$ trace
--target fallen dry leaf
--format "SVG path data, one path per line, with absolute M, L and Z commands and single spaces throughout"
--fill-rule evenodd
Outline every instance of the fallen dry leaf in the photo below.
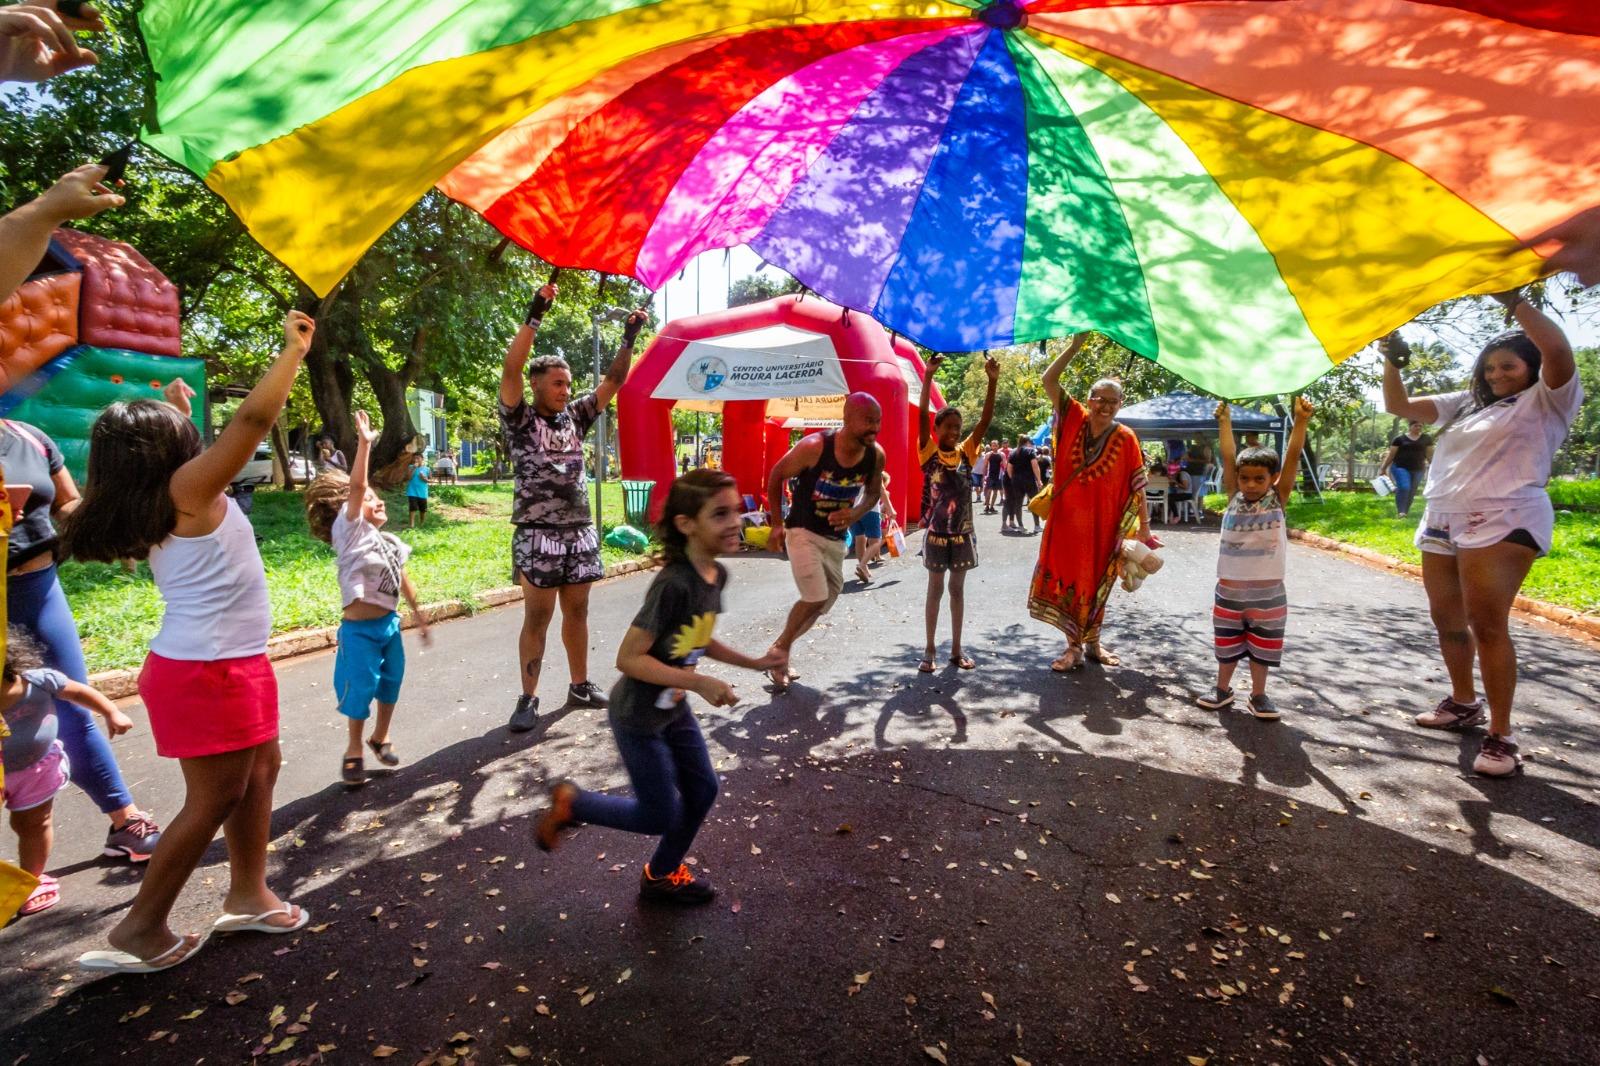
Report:
M 588 992 L 579 999 L 580 1007 L 585 1007 L 592 1003 L 596 997 L 595 992 Z
M 531 1058 L 532 1054 L 531 1050 L 525 1046 L 517 1045 L 519 1046 L 507 1046 L 506 1051 L 512 1058 L 520 1060 Z
M 942 1064 L 948 1065 L 948 1061 L 945 1055 L 938 1047 L 931 1046 L 924 1046 L 923 1050 L 927 1056 Z
M 938 938 L 930 942 L 930 948 L 934 950 L 942 950 L 945 946 L 945 940 L 942 938 Z
M 1115 893 L 1107 892 L 1104 897 L 1110 902 L 1114 904 L 1119 904 L 1122 902 L 1119 896 Z
M 380 1045 L 372 1050 L 372 1057 L 377 1058 L 386 1058 L 396 1054 L 399 1049 L 388 1045 Z
M 866 985 L 872 976 L 872 971 L 868 971 L 863 973 L 854 975 L 853 980 L 858 985 Z

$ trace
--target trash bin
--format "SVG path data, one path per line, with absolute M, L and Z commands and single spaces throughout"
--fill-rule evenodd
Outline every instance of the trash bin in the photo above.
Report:
M 625 521 L 629 525 L 642 528 L 648 525 L 648 513 L 651 493 L 657 482 L 647 481 L 623 480 Z

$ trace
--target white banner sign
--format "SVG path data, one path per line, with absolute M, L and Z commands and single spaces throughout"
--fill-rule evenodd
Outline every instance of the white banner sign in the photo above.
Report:
M 778 325 L 689 343 L 652 393 L 655 398 L 715 402 L 787 398 L 840 397 L 847 391 L 842 365 L 829 337 Z

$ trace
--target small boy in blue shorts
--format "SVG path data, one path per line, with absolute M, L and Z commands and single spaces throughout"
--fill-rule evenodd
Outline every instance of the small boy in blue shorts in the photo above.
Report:
M 403 595 L 425 647 L 432 643 L 427 618 L 419 609 L 415 589 L 404 567 L 412 549 L 393 535 L 381 531 L 388 518 L 383 498 L 368 487 L 370 448 L 377 435 L 364 411 L 356 415 L 358 443 L 348 476 L 335 471 L 320 475 L 307 490 L 306 513 L 311 534 L 335 547 L 343 611 L 334 670 L 334 687 L 340 713 L 348 718 L 348 740 L 340 775 L 345 785 L 358 786 L 367 780 L 361 740 L 375 701 L 378 715 L 367 745 L 384 766 L 395 767 L 399 762 L 389 738 L 390 725 L 406 667 L 397 605 Z
M 1202 708 L 1219 709 L 1231 705 L 1236 697 L 1230 683 L 1239 661 L 1249 659 L 1252 689 L 1248 707 L 1258 720 L 1277 720 L 1281 714 L 1266 692 L 1269 668 L 1280 666 L 1288 613 L 1285 577 L 1288 541 L 1285 505 L 1292 491 L 1313 407 L 1303 396 L 1295 400 L 1293 425 L 1280 468 L 1279 456 L 1269 448 L 1251 447 L 1236 456 L 1229 403 L 1219 403 L 1216 414 L 1223 461 L 1223 487 L 1230 500 L 1222 520 L 1213 617 L 1215 650 L 1219 665 L 1215 691 L 1196 700 Z

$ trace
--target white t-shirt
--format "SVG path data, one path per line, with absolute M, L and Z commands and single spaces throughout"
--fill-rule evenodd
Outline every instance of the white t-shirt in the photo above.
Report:
M 1576 374 L 1559 389 L 1550 389 L 1542 379 L 1520 393 L 1474 411 L 1475 400 L 1469 391 L 1431 397 L 1439 413 L 1433 424 L 1446 427 L 1438 435 L 1425 493 L 1428 506 L 1441 512 L 1462 513 L 1517 506 L 1544 499 L 1554 454 L 1563 442 L 1583 400 L 1583 390 Z
M 337 569 L 343 607 L 359 601 L 391 610 L 396 610 L 403 580 L 403 570 L 412 548 L 391 534 L 383 532 L 362 516 L 350 519 L 341 507 L 331 527 L 331 542 L 337 554 Z

